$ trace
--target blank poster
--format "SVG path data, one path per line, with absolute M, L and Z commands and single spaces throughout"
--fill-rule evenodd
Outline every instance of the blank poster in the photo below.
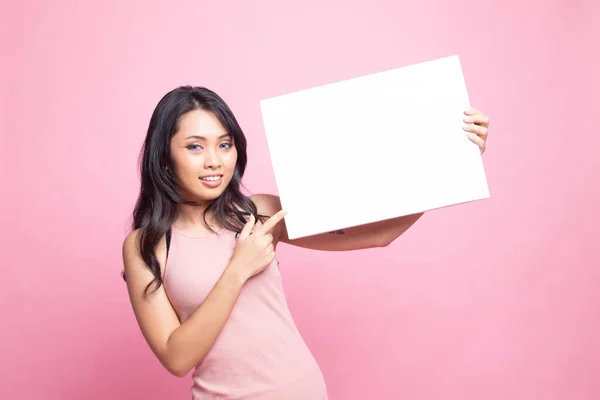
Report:
M 470 106 L 459 57 L 451 56 L 262 100 L 260 105 L 277 187 L 283 208 L 287 210 L 286 223 L 290 239 L 298 238 L 490 197 L 479 147 L 470 141 L 463 129 L 464 109 Z

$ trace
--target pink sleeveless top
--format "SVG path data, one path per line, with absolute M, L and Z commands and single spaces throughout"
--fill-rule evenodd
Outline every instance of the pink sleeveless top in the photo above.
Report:
M 326 387 L 320 369 L 297 329 L 288 308 L 283 289 L 278 263 L 275 261 L 261 273 L 253 277 L 245 284 L 230 316 L 218 338 L 203 360 L 197 364 L 192 375 L 193 383 L 191 390 L 193 399 L 322 400 L 327 399 Z M 219 279 L 229 261 L 236 243 L 235 233 L 225 230 L 199 238 L 192 238 L 172 228 L 171 242 L 167 260 L 164 281 L 165 290 L 182 323 L 193 314 Z

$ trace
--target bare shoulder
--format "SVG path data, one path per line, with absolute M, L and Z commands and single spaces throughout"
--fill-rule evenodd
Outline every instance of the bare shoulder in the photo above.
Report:
M 136 229 L 129 233 L 124 239 L 122 249 L 123 259 L 127 268 L 127 261 L 132 259 L 139 255 L 139 247 L 138 243 L 140 230 Z
M 142 274 L 146 280 L 151 277 L 151 273 L 144 262 L 140 250 L 140 229 L 136 229 L 129 233 L 124 239 L 122 247 L 122 254 L 124 266 L 124 271 L 127 276 Z M 156 251 L 156 255 L 159 261 L 161 267 L 164 271 L 164 267 L 166 255 L 166 242 L 164 236 L 158 244 Z
M 275 195 L 269 194 L 256 194 L 249 197 L 256 204 L 259 214 L 267 215 L 269 217 L 275 214 L 281 210 L 281 203 L 279 197 Z

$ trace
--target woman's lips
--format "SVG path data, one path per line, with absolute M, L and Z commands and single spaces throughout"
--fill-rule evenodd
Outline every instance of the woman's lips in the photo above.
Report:
M 222 182 L 223 178 L 222 175 L 212 175 L 210 176 L 200 177 L 201 182 L 206 186 L 211 188 L 215 188 L 219 186 Z

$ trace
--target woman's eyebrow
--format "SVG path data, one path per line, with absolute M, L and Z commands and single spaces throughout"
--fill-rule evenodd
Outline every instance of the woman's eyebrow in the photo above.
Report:
M 188 137 L 184 140 L 191 139 L 197 139 L 206 141 L 207 140 L 206 137 L 201 136 L 197 135 L 193 135 Z M 218 139 L 222 139 L 226 137 L 230 137 L 231 135 L 228 133 L 226 133 L 218 137 Z

